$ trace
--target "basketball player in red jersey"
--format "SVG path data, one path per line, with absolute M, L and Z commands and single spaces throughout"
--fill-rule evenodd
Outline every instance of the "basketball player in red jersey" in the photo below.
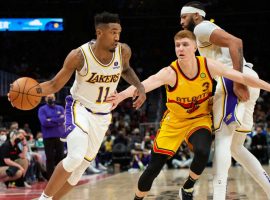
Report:
M 148 166 L 141 176 L 138 182 L 138 188 L 134 200 L 139 200 L 143 199 L 151 188 L 153 182 L 168 159 L 173 156 L 181 144 L 184 139 L 195 154 L 190 167 L 189 177 L 179 191 L 180 200 L 193 200 L 194 185 L 203 171 L 207 163 L 211 145 L 211 131 L 212 123 L 209 105 L 210 98 L 212 95 L 212 79 L 222 76 L 245 85 L 270 91 L 270 85 L 256 77 L 248 74 L 244 74 L 232 69 L 228 68 L 221 63 L 217 61 L 200 56 L 194 56 L 197 48 L 195 35 L 191 31 L 183 30 L 176 34 L 174 38 L 177 60 L 172 62 L 170 66 L 162 69 L 156 74 L 151 76 L 143 82 L 146 92 L 148 92 L 163 85 L 167 87 L 167 101 L 166 105 L 168 109 L 164 114 L 160 129 L 157 134 L 153 147 L 151 160 Z M 114 104 L 113 109 L 117 106 L 119 102 L 131 96 L 135 90 L 135 87 L 130 87 L 118 94 L 116 93 L 108 97 L 107 101 Z

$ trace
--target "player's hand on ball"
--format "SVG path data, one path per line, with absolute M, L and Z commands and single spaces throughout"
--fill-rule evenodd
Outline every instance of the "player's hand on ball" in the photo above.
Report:
M 40 103 L 41 99 L 41 94 L 42 92 L 38 82 L 35 80 L 31 78 L 27 77 L 23 77 L 16 80 L 10 85 L 10 89 L 8 95 L 8 99 L 11 103 L 12 106 L 17 108 L 21 110 L 30 110 L 34 108 Z

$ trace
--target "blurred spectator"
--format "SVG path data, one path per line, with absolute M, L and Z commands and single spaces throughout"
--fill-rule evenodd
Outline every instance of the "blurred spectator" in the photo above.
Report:
M 251 145 L 252 152 L 257 159 L 263 164 L 268 164 L 268 155 L 267 142 L 266 137 L 267 136 L 263 135 L 263 128 L 261 126 L 257 126 L 256 129 L 256 136 L 255 134 L 252 138 L 252 142 Z
M 111 165 L 110 164 L 112 160 L 112 155 L 113 141 L 111 136 L 109 134 L 106 138 L 105 142 L 104 143 L 104 151 L 103 156 L 104 160 L 105 164 L 104 162 L 105 166 Z
M 26 142 L 25 138 L 23 134 L 17 131 L 12 131 L 10 134 L 10 139 L 5 142 L 0 148 L 0 179 L 3 181 L 8 181 L 20 179 L 22 183 L 22 185 L 18 185 L 16 186 L 21 186 L 32 187 L 26 183 L 24 177 L 28 168 L 29 163 L 26 156 L 27 148 Z
M 177 152 L 174 156 L 172 160 L 172 164 L 174 168 L 189 168 L 191 163 L 193 159 L 193 155 L 190 151 L 187 144 L 184 142 L 183 142 Z
M 132 158 L 131 165 L 131 169 L 129 169 L 129 172 L 132 172 L 140 170 L 144 170 L 148 164 L 150 160 L 151 155 L 151 151 L 153 143 L 150 137 L 151 136 L 146 135 L 144 139 L 141 143 L 136 143 L 131 147 L 133 147 L 131 150 Z
M 6 141 L 7 137 L 7 133 L 8 133 L 5 127 L 0 127 L 0 146 Z
M 16 130 L 20 129 L 19 128 L 19 126 L 18 122 L 14 121 L 12 122 L 11 123 L 9 131 L 11 131 L 9 132 Z
M 41 132 L 38 132 L 36 136 L 35 145 L 35 146 L 37 149 L 41 149 L 44 148 L 43 136 Z
M 26 140 L 28 149 L 27 154 L 27 158 L 30 164 L 30 165 L 26 174 L 26 179 L 28 183 L 32 183 L 38 180 L 39 181 L 45 181 L 47 176 L 45 167 L 45 163 L 42 162 L 42 160 L 41 155 L 37 152 L 37 148 L 35 146 L 35 141 L 32 133 L 26 133 L 25 130 L 21 129 L 19 129 L 19 132 L 25 135 Z
M 131 133 L 130 139 L 131 147 L 137 143 L 141 143 L 142 141 L 142 137 L 141 137 L 139 128 L 135 128 Z
M 23 127 L 23 129 L 24 129 L 26 133 L 32 133 L 32 132 L 30 128 L 28 123 L 25 123 Z
M 64 118 L 64 108 L 61 106 L 56 104 L 55 101 L 55 96 L 54 94 L 50 94 L 45 97 L 46 104 L 39 108 L 38 112 L 38 116 L 41 124 L 41 130 L 43 135 L 43 139 L 46 157 L 46 166 L 48 177 L 49 178 L 50 178 L 53 172 L 56 165 L 63 159 L 64 155 L 64 143 L 60 141 L 60 138 L 63 137 L 65 131 L 64 124 L 65 119 Z
M 123 130 L 119 131 L 118 137 L 117 135 L 114 141 L 113 146 L 119 143 L 124 144 L 127 148 L 128 142 L 128 140 L 124 132 L 124 128 Z

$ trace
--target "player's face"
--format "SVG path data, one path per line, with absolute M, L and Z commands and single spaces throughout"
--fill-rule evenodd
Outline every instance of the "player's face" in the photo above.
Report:
M 101 37 L 100 38 L 103 44 L 106 49 L 107 47 L 110 52 L 114 52 L 116 47 L 117 47 L 118 43 L 120 39 L 120 35 L 122 28 L 121 30 L 121 25 L 117 23 L 109 23 L 102 31 Z
M 194 14 L 190 13 L 192 14 L 182 14 L 180 17 L 180 24 L 183 29 L 192 31 L 192 33 L 195 27 L 195 23 L 193 17 Z
M 190 58 L 194 57 L 196 49 L 196 45 L 195 41 L 192 40 L 188 38 L 182 38 L 180 39 L 176 39 L 175 42 L 175 52 L 178 59 L 183 60 L 192 59 Z

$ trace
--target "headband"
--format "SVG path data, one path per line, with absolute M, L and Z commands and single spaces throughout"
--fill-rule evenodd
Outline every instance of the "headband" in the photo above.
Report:
M 200 9 L 189 6 L 184 6 L 181 10 L 181 15 L 184 14 L 193 13 L 197 13 L 202 16 L 205 17 L 206 15 L 205 11 L 204 11 Z

